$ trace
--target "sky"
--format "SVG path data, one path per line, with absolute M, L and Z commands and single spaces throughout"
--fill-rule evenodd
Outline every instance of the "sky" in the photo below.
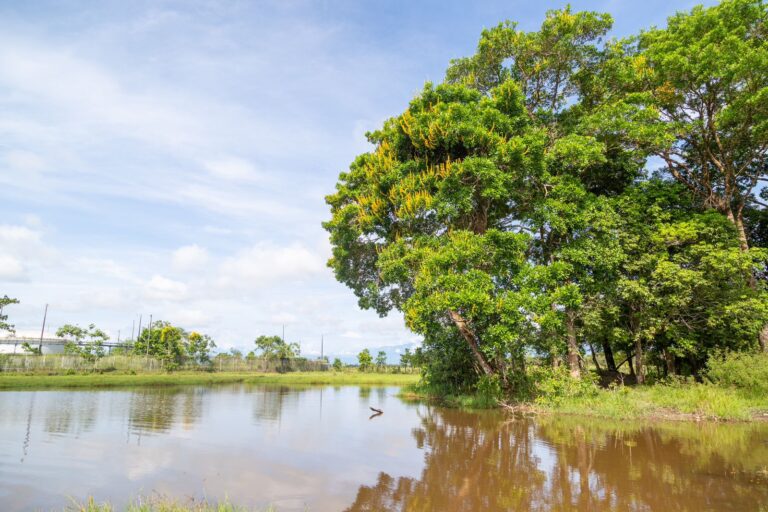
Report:
M 331 248 L 321 223 L 331 216 L 323 198 L 333 192 L 336 181 L 356 155 L 371 149 L 364 135 L 403 110 L 426 81 L 440 82 L 450 59 L 473 54 L 481 30 L 509 18 L 525 30 L 536 30 L 547 9 L 564 7 L 565 2 L 489 1 L 217 1 L 0 1 L 0 292 L 22 301 L 6 310 L 19 335 L 39 336 L 45 304 L 49 304 L 46 334 L 66 323 L 93 324 L 122 339 L 151 317 L 212 335 L 221 350 L 250 350 L 257 335 L 285 333 L 288 341 L 300 341 L 303 355 L 317 355 L 323 334 L 326 354 L 351 355 L 365 347 L 399 346 L 420 341 L 404 327 L 401 313 L 380 318 L 372 311 L 361 311 L 352 292 L 336 281 L 326 264 Z M 644 0 L 571 2 L 574 9 L 610 12 L 615 20 L 612 36 L 625 36 L 652 25 L 663 25 L 667 16 L 700 2 Z

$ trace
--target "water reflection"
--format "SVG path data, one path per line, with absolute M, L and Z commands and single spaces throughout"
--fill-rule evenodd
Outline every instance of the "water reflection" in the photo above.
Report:
M 85 393 L 76 398 L 72 395 L 65 395 L 45 408 L 45 432 L 57 434 L 72 434 L 77 435 L 89 431 L 93 428 L 98 412 L 98 396 L 93 393 Z M 34 393 L 30 400 L 34 400 Z
M 263 421 L 279 422 L 284 412 L 290 412 L 291 407 L 295 405 L 297 398 L 301 391 L 301 388 L 293 388 L 286 386 L 265 387 L 261 386 L 249 386 L 248 391 L 252 395 L 254 420 Z
M 235 503 L 263 510 L 270 503 L 281 511 L 333 511 L 618 510 L 759 510 L 768 506 L 768 424 L 695 425 L 686 423 L 654 425 L 563 417 L 511 418 L 497 412 L 472 413 L 402 402 L 392 388 L 252 386 L 233 385 L 97 391 L 0 392 L 0 510 L 61 510 L 72 498 L 85 500 L 89 495 L 114 502 L 118 509 L 135 495 L 155 493 L 183 498 L 229 499 Z M 370 422 L 370 407 L 385 411 Z
M 501 510 L 757 510 L 768 502 L 768 439 L 765 427 L 758 425 L 704 425 L 676 424 L 656 426 L 623 424 L 579 418 L 553 417 L 503 420 L 494 413 L 475 414 L 430 408 L 422 414 L 420 425 L 411 432 L 417 446 L 426 448 L 425 466 L 419 478 L 398 477 L 382 472 L 374 485 L 360 487 L 354 502 L 347 510 L 351 512 L 378 510 L 433 510 L 456 511 Z
M 177 424 L 181 424 L 184 429 L 191 429 L 203 414 L 203 397 L 209 391 L 203 387 L 182 387 L 178 388 L 151 388 L 141 389 L 131 392 L 128 407 L 128 421 L 130 432 L 137 434 L 166 433 Z

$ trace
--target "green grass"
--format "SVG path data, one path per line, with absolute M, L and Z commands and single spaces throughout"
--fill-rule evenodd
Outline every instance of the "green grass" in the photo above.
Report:
M 516 404 L 518 409 L 542 413 L 553 413 L 625 420 L 652 419 L 748 421 L 768 419 L 768 398 L 765 394 L 707 384 L 688 383 L 672 385 L 656 385 L 629 387 L 617 387 L 613 389 L 594 389 L 593 393 L 587 395 L 560 397 Z M 451 395 L 438 397 L 420 392 L 418 386 L 410 386 L 405 388 L 401 396 L 407 399 L 435 399 L 445 406 L 472 409 L 498 406 L 484 397 L 472 395 Z
M 322 372 L 259 373 L 199 372 L 187 372 L 140 374 L 133 375 L 129 374 L 100 373 L 73 375 L 30 375 L 0 374 L 0 390 L 58 388 L 86 388 L 152 386 L 200 385 L 229 383 L 323 385 L 384 385 L 401 386 L 415 383 L 420 378 L 417 374 L 340 372 Z
M 564 398 L 559 403 L 543 406 L 545 411 L 622 419 L 639 419 L 646 418 L 696 420 L 719 420 L 746 421 L 760 418 L 764 412 L 768 412 L 768 397 L 737 389 L 720 387 L 709 384 L 685 384 L 681 385 L 656 385 L 631 388 L 627 387 L 610 390 L 600 389 L 593 396 Z
M 64 510 L 75 512 L 115 512 L 118 510 L 123 510 L 126 512 L 252 512 L 257 512 L 257 509 L 250 509 L 233 505 L 227 501 L 220 503 L 210 503 L 206 501 L 183 503 L 165 498 L 139 498 L 125 508 L 119 509 L 108 503 L 97 503 L 92 497 L 85 504 L 76 504 Z M 274 507 L 263 508 L 263 512 L 275 512 Z

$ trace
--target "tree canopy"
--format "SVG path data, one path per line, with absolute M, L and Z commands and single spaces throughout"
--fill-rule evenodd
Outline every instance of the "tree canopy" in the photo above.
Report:
M 15 333 L 14 325 L 7 322 L 8 318 L 8 314 L 3 312 L 6 307 L 10 305 L 19 304 L 19 299 L 11 298 L 7 295 L 3 295 L 0 299 L 0 332 L 4 331 L 8 332 L 12 334 Z
M 476 55 L 452 61 L 443 84 L 427 84 L 404 111 L 367 136 L 376 149 L 358 156 L 339 178 L 335 193 L 327 197 L 332 216 L 326 224 L 334 251 L 329 263 L 339 280 L 354 290 L 361 306 L 378 312 L 403 311 L 407 326 L 424 337 L 428 379 L 449 387 L 473 386 L 479 376 L 498 379 L 508 391 L 516 388 L 532 355 L 552 365 L 566 364 L 573 378 L 581 375 L 587 355 L 614 374 L 625 361 L 640 383 L 651 364 L 667 373 L 697 373 L 713 350 L 748 350 L 757 346 L 768 320 L 765 238 L 751 234 L 744 219 L 757 227 L 765 224 L 757 184 L 766 178 L 767 51 L 765 41 L 766 6 L 752 0 L 728 0 L 717 6 L 675 15 L 666 26 L 623 40 L 603 41 L 613 22 L 609 14 L 550 10 L 538 32 L 522 32 L 510 21 L 483 32 Z M 649 170 L 656 160 L 664 164 L 656 173 Z M 616 365 L 616 354 L 624 354 L 624 362 Z
M 284 341 L 280 336 L 271 336 L 261 335 L 254 341 L 256 348 L 260 353 L 259 355 L 268 359 L 291 359 L 299 356 L 300 352 L 299 344 L 294 342 L 289 343 Z

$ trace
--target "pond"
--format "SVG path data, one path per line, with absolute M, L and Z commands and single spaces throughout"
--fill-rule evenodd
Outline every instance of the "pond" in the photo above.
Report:
M 407 510 L 412 511 L 551 510 L 719 510 L 750 511 L 768 507 L 768 424 L 629 423 L 561 416 L 514 418 L 497 411 L 466 412 L 399 400 L 396 388 L 339 387 L 229 386 L 87 391 L 0 391 L 0 510 L 60 510 L 91 495 L 120 507 L 136 496 L 162 495 L 182 499 L 227 499 L 249 508 L 273 505 L 279 511 Z M 371 418 L 370 406 L 382 409 L 385 413 Z

